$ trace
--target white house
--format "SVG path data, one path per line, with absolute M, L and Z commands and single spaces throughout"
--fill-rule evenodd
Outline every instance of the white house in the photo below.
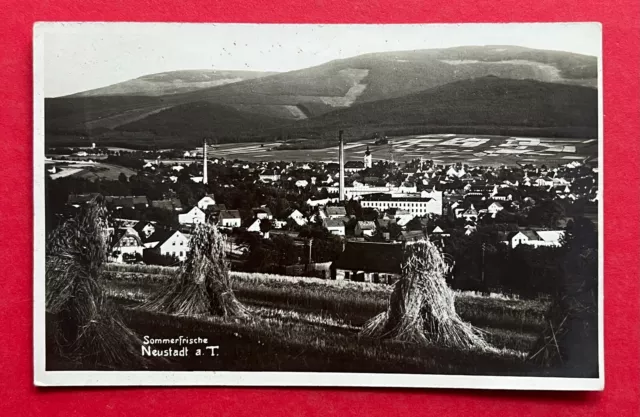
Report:
M 394 217 L 396 220 L 396 224 L 401 227 L 405 227 L 415 216 L 415 214 L 405 210 L 399 210 L 395 213 Z
M 152 248 L 152 250 L 164 256 L 173 256 L 177 258 L 181 261 L 185 260 L 189 251 L 189 238 L 177 230 L 171 230 L 169 231 L 162 231 L 158 232 L 158 238 L 152 240 L 157 240 Z
M 314 200 L 308 199 L 305 203 L 311 207 L 320 206 L 325 206 L 333 199 L 327 198 L 326 199 Z
M 275 182 L 280 180 L 281 176 L 280 174 L 273 170 L 269 171 L 265 171 L 259 175 L 259 179 L 263 182 Z
M 146 221 L 139 221 L 133 228 L 136 232 L 139 237 L 144 240 L 148 239 L 155 231 L 156 230 L 155 226 L 152 222 Z
M 204 211 L 210 206 L 212 206 L 216 204 L 215 200 L 213 195 L 206 195 L 200 199 L 197 203 L 197 207 Z
M 142 257 L 144 246 L 140 237 L 134 228 L 128 228 L 126 229 L 121 229 L 115 234 L 109 258 L 111 262 L 123 263 L 127 257 L 135 257 L 136 254 Z
M 273 215 L 271 211 L 268 207 L 258 207 L 260 208 L 256 208 L 252 209 L 254 216 L 258 219 L 267 219 L 271 220 L 273 219 Z
M 240 214 L 238 210 L 221 210 L 218 217 L 218 225 L 221 227 L 228 228 L 241 227 L 241 218 Z
M 336 219 L 345 217 L 347 215 L 346 210 L 346 208 L 341 206 L 329 206 L 324 209 L 328 218 L 332 219 Z
M 487 212 L 491 214 L 495 214 L 504 209 L 504 207 L 498 202 L 493 202 L 488 206 L 487 211 Z
M 546 177 L 539 177 L 535 182 L 536 186 L 541 187 L 550 187 L 554 185 L 553 179 Z
M 302 226 L 308 223 L 304 216 L 299 210 L 295 209 L 288 217 L 288 218 L 293 220 L 298 226 Z
M 194 206 L 191 210 L 186 213 L 178 215 L 178 220 L 180 224 L 193 225 L 203 223 L 205 222 L 206 218 L 205 212 L 201 210 L 198 206 Z
M 295 186 L 299 188 L 304 188 L 308 186 L 308 181 L 306 180 L 298 180 L 295 182 Z
M 466 220 L 469 221 L 477 221 L 478 217 L 478 212 L 475 208 L 473 204 L 460 215 Z
M 354 232 L 355 236 L 365 236 L 370 237 L 374 235 L 376 231 L 376 227 L 375 222 L 371 221 L 358 221 L 355 227 Z
M 247 227 L 247 231 L 251 232 L 258 233 L 267 240 L 269 237 L 269 233 L 267 230 L 266 232 L 262 232 L 261 228 L 261 224 L 264 219 L 261 219 L 257 218 Z
M 323 221 L 323 226 L 332 234 L 339 236 L 345 236 L 345 226 L 343 220 L 335 219 L 328 218 Z
M 504 242 L 503 243 L 508 245 L 512 248 L 516 248 L 519 244 L 528 245 L 535 247 L 560 247 L 565 232 L 561 230 L 519 230 L 506 234 Z

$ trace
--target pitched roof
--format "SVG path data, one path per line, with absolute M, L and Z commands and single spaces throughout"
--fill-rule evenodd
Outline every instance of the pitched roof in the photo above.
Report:
M 102 194 L 98 193 L 89 193 L 87 194 L 71 194 L 69 195 L 67 200 L 67 204 L 84 204 L 99 197 Z
M 375 230 L 376 228 L 375 222 L 371 221 L 358 221 L 357 224 L 358 227 L 363 230 Z
M 345 168 L 364 168 L 364 162 L 362 161 L 347 161 L 344 165 Z
M 238 210 L 221 210 L 219 214 L 219 219 L 234 219 L 241 218 L 240 214 Z
M 155 225 L 152 222 L 148 221 L 138 221 L 133 227 L 134 230 L 139 233 L 148 225 L 151 224 L 155 229 Z
M 226 208 L 225 204 L 212 204 L 214 205 L 209 205 L 206 210 L 209 211 L 216 213 L 221 211 L 226 210 Z
M 121 228 L 123 229 L 118 229 L 116 230 L 112 241 L 113 243 L 112 247 L 116 247 L 124 236 L 127 236 L 135 239 L 140 247 L 141 245 L 142 247 L 142 241 L 140 237 L 135 230 L 131 230 L 131 228 Z
M 109 196 L 105 198 L 107 203 L 115 206 L 128 207 L 132 207 L 143 204 L 148 205 L 148 200 L 146 196 Z
M 403 254 L 403 250 L 402 245 L 398 244 L 347 241 L 344 250 L 332 265 L 333 268 L 357 271 L 385 273 L 400 273 Z
M 344 223 L 342 219 L 333 219 L 327 218 L 323 220 L 323 223 L 324 227 L 329 228 L 334 227 L 332 228 L 339 227 L 344 227 Z
M 271 210 L 267 207 L 260 207 L 258 208 L 253 208 L 252 210 L 254 214 L 263 213 L 267 214 L 268 216 L 272 216 L 272 214 Z
M 181 210 L 182 208 L 182 204 L 180 200 L 175 198 L 173 199 L 155 200 L 151 202 L 151 206 L 157 208 L 174 211 L 172 210 Z
M 527 237 L 530 240 L 541 240 L 540 238 L 535 231 L 526 229 L 521 229 L 523 230 L 514 231 L 510 233 L 509 234 L 509 239 L 513 238 L 515 236 L 520 233 Z
M 559 243 L 562 237 L 564 237 L 565 233 L 564 231 L 560 230 L 540 230 L 536 231 L 537 234 L 541 239 L 542 240 L 546 242 Z
M 158 242 L 158 246 L 162 245 L 165 242 L 178 231 L 177 230 L 165 229 L 157 229 L 147 240 L 147 242 Z
M 418 230 L 414 231 L 405 231 L 401 232 L 400 240 L 405 241 L 413 241 L 423 239 L 425 238 L 425 233 L 421 230 Z
M 478 213 L 475 209 L 473 205 L 471 205 L 468 209 L 463 212 L 463 215 L 474 216 L 474 215 L 477 216 L 478 214 Z
M 376 220 L 379 227 L 383 228 L 387 228 L 392 224 L 396 223 L 396 220 L 394 219 L 382 218 Z
M 346 211 L 345 207 L 339 206 L 327 206 L 325 210 L 327 215 L 330 216 L 344 216 L 346 215 Z

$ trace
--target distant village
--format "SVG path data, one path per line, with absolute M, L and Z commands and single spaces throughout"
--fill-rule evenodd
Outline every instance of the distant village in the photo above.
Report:
M 246 161 L 216 158 L 205 143 L 200 150 L 133 152 L 93 149 L 71 150 L 47 156 L 47 176 L 56 194 L 49 202 L 58 217 L 68 216 L 92 199 L 103 198 L 112 217 L 110 262 L 172 265 L 185 260 L 189 251 L 190 233 L 197 224 L 213 222 L 228 235 L 228 255 L 235 265 L 273 270 L 281 273 L 310 274 L 329 278 L 384 282 L 398 274 L 403 242 L 424 239 L 436 241 L 444 247 L 448 239 L 473 235 L 483 228 L 490 228 L 501 245 L 512 250 L 523 245 L 529 248 L 558 247 L 562 245 L 567 223 L 572 217 L 596 213 L 599 196 L 597 169 L 576 161 L 557 167 L 527 165 L 494 167 L 463 164 L 441 165 L 425 159 L 415 159 L 402 164 L 375 158 L 375 151 L 368 148 L 361 160 L 344 161 L 342 149 L 336 162 L 306 161 L 302 162 Z M 114 178 L 77 178 L 75 164 L 90 161 L 106 170 L 123 165 L 134 175 L 121 174 Z M 71 175 L 59 175 L 69 169 L 74 170 Z

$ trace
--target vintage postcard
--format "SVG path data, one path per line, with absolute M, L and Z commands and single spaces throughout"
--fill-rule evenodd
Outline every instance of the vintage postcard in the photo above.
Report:
M 601 24 L 595 23 L 353 25 L 120 23 L 49 23 L 34 26 L 34 379 L 40 386 L 186 385 L 426 387 L 559 390 L 603 390 L 602 83 Z

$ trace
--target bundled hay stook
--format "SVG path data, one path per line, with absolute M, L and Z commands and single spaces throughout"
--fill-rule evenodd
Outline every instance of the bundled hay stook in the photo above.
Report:
M 141 307 L 144 309 L 178 315 L 194 315 L 209 314 L 217 316 L 234 317 L 244 317 L 248 315 L 247 309 L 236 299 L 231 287 L 228 264 L 225 255 L 225 239 L 214 224 L 199 224 L 192 235 L 190 245 L 191 249 L 186 260 L 180 268 L 174 281 L 167 289 Z
M 69 219 L 51 233 L 47 240 L 46 249 L 46 289 L 47 333 L 51 335 L 55 353 L 67 361 L 83 368 L 135 369 L 148 367 L 151 363 L 141 356 L 139 347 L 142 343 L 135 333 L 122 322 L 115 307 L 110 304 L 103 290 L 101 279 L 101 271 L 107 256 L 107 231 L 106 210 L 100 202 L 93 201 L 86 206 L 75 218 Z
M 455 293 L 446 285 L 446 274 L 450 268 L 446 263 L 443 256 L 434 244 L 428 241 L 419 241 L 406 245 L 402 267 L 402 275 L 391 294 L 387 311 L 378 315 L 366 323 L 361 333 L 362 336 L 374 338 L 389 338 L 403 341 L 427 344 L 431 343 L 443 346 L 462 349 L 489 349 L 490 345 L 484 339 L 480 331 L 470 324 L 463 321 L 455 311 Z

